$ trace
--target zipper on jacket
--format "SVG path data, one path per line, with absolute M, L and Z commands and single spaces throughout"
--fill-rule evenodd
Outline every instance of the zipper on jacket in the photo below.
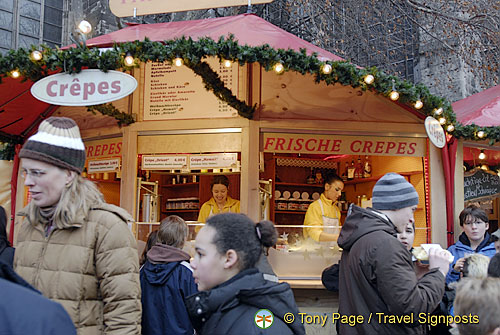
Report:
M 42 261 L 44 257 L 45 253 L 47 249 L 48 243 L 52 234 L 55 229 L 54 227 L 47 236 L 45 230 L 42 226 L 42 229 L 36 229 L 40 232 L 41 231 L 43 237 L 44 235 L 44 242 L 42 246 L 42 249 L 39 255 L 37 265 L 37 270 L 35 273 L 34 281 L 33 282 L 35 287 L 38 287 L 38 281 L 40 277 L 41 267 Z

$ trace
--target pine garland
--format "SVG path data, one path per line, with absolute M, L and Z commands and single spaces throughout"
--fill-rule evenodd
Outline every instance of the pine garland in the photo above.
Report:
M 426 86 L 405 81 L 395 76 L 386 74 L 374 67 L 361 69 L 346 61 L 323 62 L 318 59 L 316 54 L 307 55 L 306 50 L 296 51 L 292 50 L 274 49 L 268 45 L 253 47 L 245 45 L 241 47 L 232 35 L 227 38 L 221 37 L 217 42 L 207 37 L 195 41 L 190 38 L 182 38 L 161 42 L 153 42 L 148 39 L 116 45 L 110 50 L 101 51 L 97 48 L 89 48 L 84 44 L 68 49 L 52 49 L 46 46 L 42 46 L 43 59 L 39 61 L 32 60 L 29 55 L 36 48 L 11 50 L 4 55 L 0 55 L 0 81 L 14 70 L 19 70 L 23 79 L 35 81 L 51 73 L 65 71 L 69 73 L 77 73 L 86 68 L 96 68 L 105 72 L 120 69 L 124 71 L 129 70 L 123 60 L 128 53 L 136 58 L 135 68 L 139 66 L 139 62 L 169 62 L 178 57 L 182 58 L 185 65 L 201 77 L 206 88 L 214 93 L 218 98 L 237 110 L 242 117 L 252 119 L 256 106 L 250 106 L 233 95 L 213 69 L 203 60 L 208 57 L 217 57 L 221 60 L 230 60 L 241 65 L 258 62 L 267 72 L 279 63 L 283 65 L 285 71 L 293 71 L 303 74 L 312 74 L 317 82 L 324 82 L 329 86 L 337 83 L 375 92 L 388 97 L 393 88 L 400 93 L 399 102 L 411 106 L 419 99 L 424 103 L 421 114 L 434 116 L 437 109 L 442 108 L 443 112 L 439 117 L 445 117 L 444 130 L 451 125 L 455 128 L 447 132 L 458 138 L 473 140 L 488 139 L 491 146 L 500 140 L 500 127 L 481 127 L 474 125 L 463 125 L 457 122 L 450 103 L 446 99 L 432 95 Z M 88 110 L 95 111 L 115 117 L 120 125 L 134 122 L 128 114 L 120 112 L 110 104 L 103 106 L 89 106 Z M 363 79 L 368 74 L 374 75 L 375 81 L 371 84 L 366 84 Z M 332 65 L 331 73 L 324 74 L 321 69 L 326 64 Z M 482 130 L 485 134 L 485 138 L 478 138 L 477 133 Z

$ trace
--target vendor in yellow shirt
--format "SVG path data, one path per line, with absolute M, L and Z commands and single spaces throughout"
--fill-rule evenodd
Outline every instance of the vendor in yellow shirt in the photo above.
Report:
M 328 242 L 337 241 L 339 234 L 339 230 L 340 222 L 341 212 L 339 208 L 337 207 L 336 202 L 340 197 L 344 186 L 342 179 L 337 175 L 333 173 L 326 176 L 324 182 L 324 191 L 318 199 L 309 206 L 305 216 L 304 223 L 305 226 L 319 226 L 317 227 L 303 227 L 303 234 L 305 239 L 309 237 L 318 242 Z
M 211 184 L 212 198 L 203 204 L 199 212 L 198 222 L 205 223 L 208 218 L 213 215 L 226 212 L 239 213 L 240 211 L 240 201 L 232 198 L 228 194 L 229 180 L 226 176 L 222 175 L 216 175 L 212 180 Z M 197 233 L 201 228 L 201 226 L 197 226 L 195 230 Z

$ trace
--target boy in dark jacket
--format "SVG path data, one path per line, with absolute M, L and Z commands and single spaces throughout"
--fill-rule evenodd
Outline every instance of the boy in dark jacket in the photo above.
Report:
M 140 272 L 142 295 L 142 335 L 165 334 L 190 334 L 194 333 L 184 302 L 184 298 L 197 292 L 197 288 L 192 275 L 192 270 L 188 262 L 190 255 L 181 250 L 187 237 L 188 229 L 186 224 L 182 218 L 172 215 L 162 220 L 157 236 L 157 243 L 147 253 L 147 259 Z

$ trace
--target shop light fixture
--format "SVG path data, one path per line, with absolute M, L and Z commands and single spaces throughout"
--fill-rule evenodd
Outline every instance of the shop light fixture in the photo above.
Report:
M 482 164 L 480 168 L 485 171 L 488 171 L 489 170 L 489 166 L 486 164 Z
M 481 130 L 477 132 L 477 136 L 480 138 L 484 138 L 485 136 L 485 132 Z
M 32 61 L 40 61 L 43 57 L 43 55 L 39 50 L 35 50 L 31 52 L 30 57 Z
M 415 108 L 417 109 L 421 109 L 423 107 L 423 103 L 420 99 L 416 101 L 414 105 Z
M 224 60 L 223 65 L 224 63 L 224 67 L 228 68 L 232 66 L 232 61 L 230 60 Z
M 439 122 L 442 126 L 443 125 L 446 123 L 446 118 L 442 117 L 440 119 L 439 117 Z
M 176 58 L 175 58 L 173 62 L 174 64 L 174 65 L 178 66 L 182 66 L 183 64 L 183 59 L 178 57 Z
M 364 77 L 364 82 L 369 85 L 373 83 L 375 79 L 373 75 L 369 74 Z
M 19 78 L 20 77 L 20 73 L 16 68 L 14 71 L 13 69 L 10 73 L 10 76 L 15 79 Z
M 451 124 L 447 126 L 447 131 L 450 132 L 454 131 L 455 128 L 453 124 Z
M 274 66 L 274 71 L 279 74 L 283 72 L 284 70 L 284 66 L 280 63 L 276 63 Z
M 135 60 L 131 53 L 129 51 L 126 55 L 125 59 L 124 57 L 124 62 L 126 66 L 133 66 L 135 61 Z
M 485 155 L 484 150 L 481 150 L 479 156 L 478 154 L 478 158 L 481 160 L 484 160 L 486 157 L 486 153 Z
M 443 109 L 441 107 L 439 108 L 434 110 L 435 115 L 439 115 L 438 116 L 442 114 L 443 113 Z
M 92 27 L 90 23 L 88 21 L 84 20 L 83 20 L 79 23 L 78 27 L 79 31 L 83 34 L 87 35 L 88 34 L 92 31 Z
M 395 81 L 396 80 L 392 79 L 392 90 L 389 95 L 389 98 L 393 101 L 395 101 L 399 99 L 399 93 L 396 91 L 395 86 Z
M 324 74 L 330 74 L 332 71 L 332 66 L 329 64 L 324 64 L 321 69 Z

